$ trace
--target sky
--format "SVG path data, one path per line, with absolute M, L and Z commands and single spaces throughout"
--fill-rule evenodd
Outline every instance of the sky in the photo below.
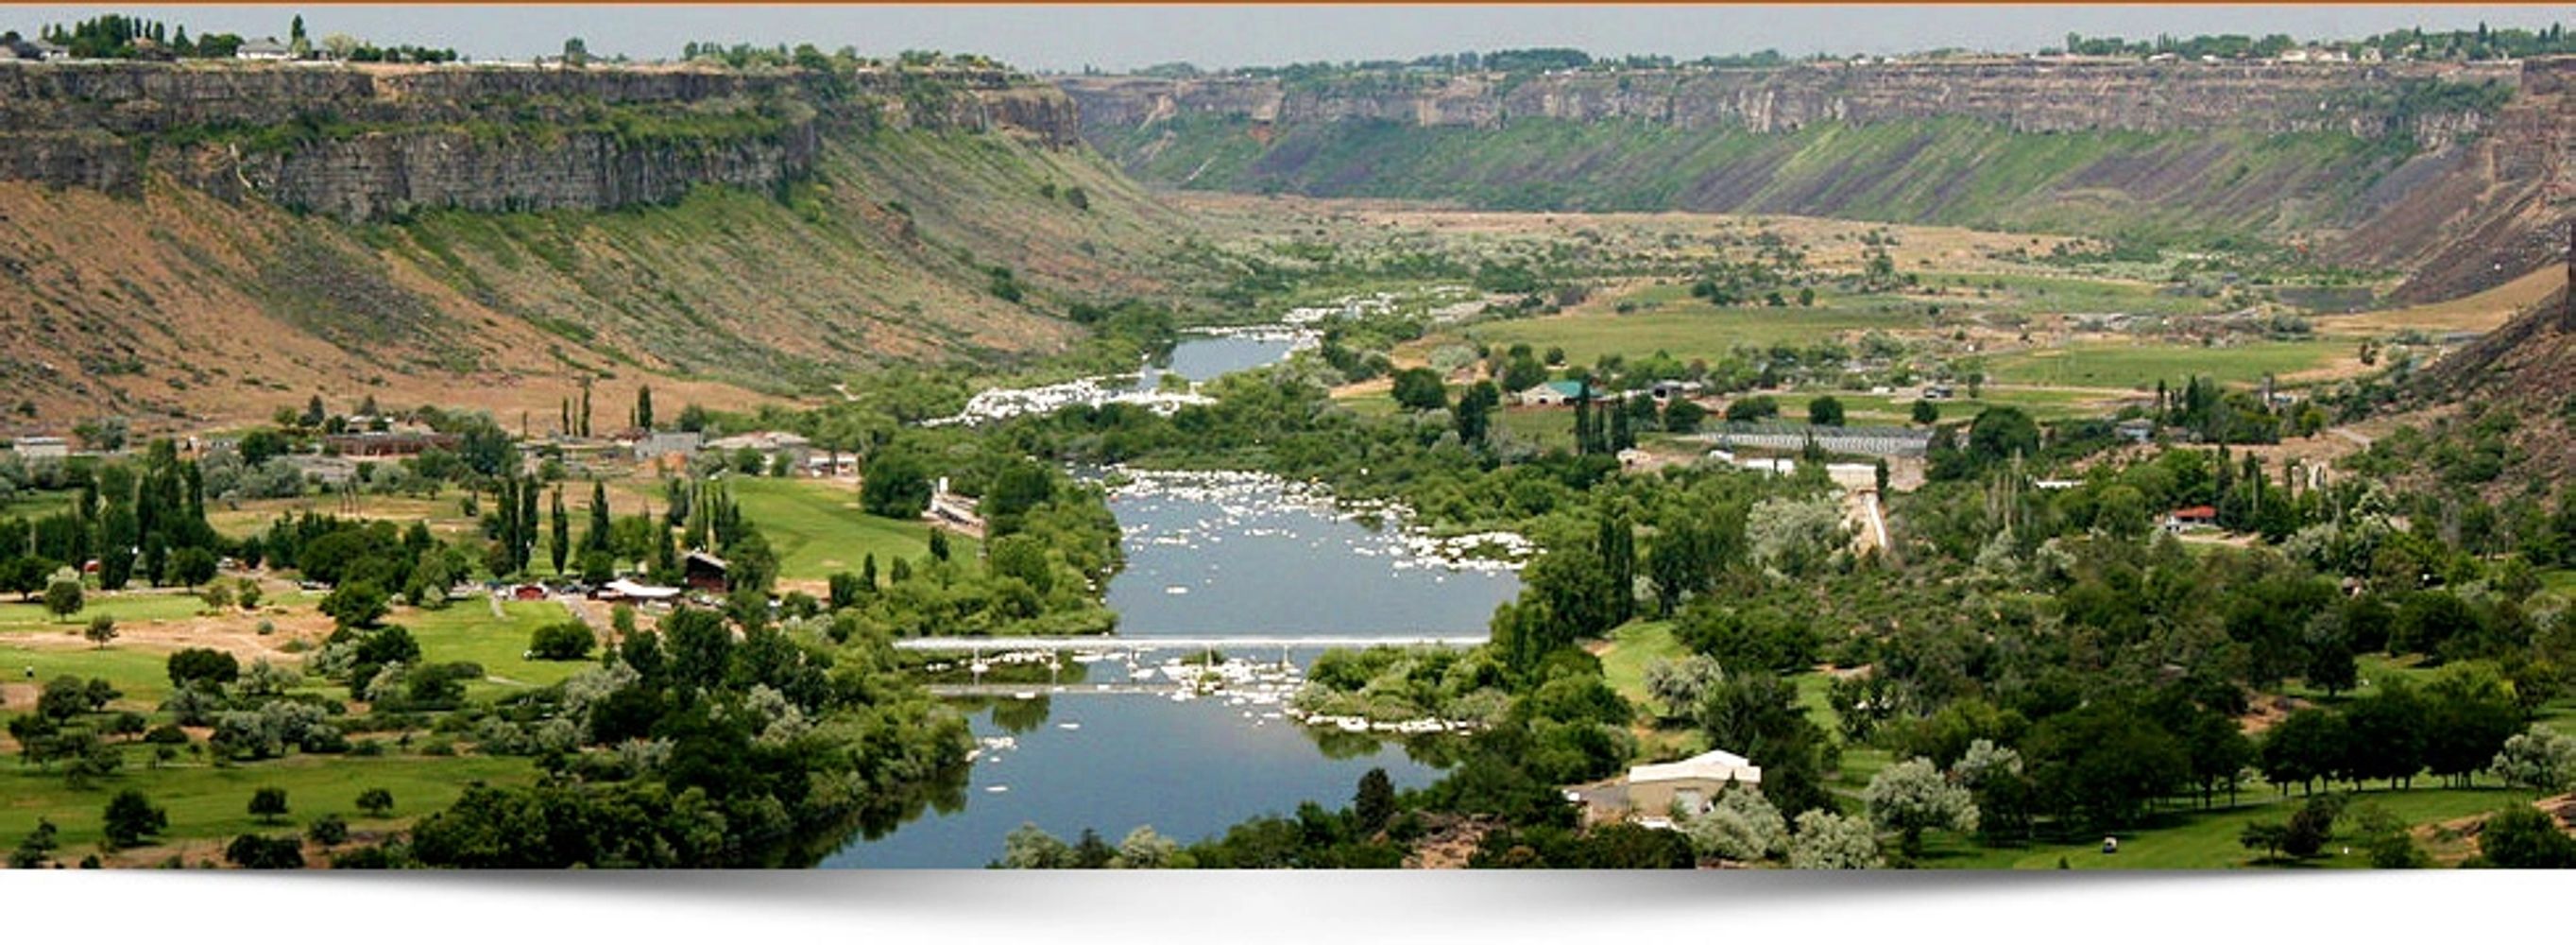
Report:
M 1684 59 L 1776 49 L 1785 54 L 1890 54 L 1948 47 L 2022 53 L 2061 44 L 2067 32 L 2146 39 L 2160 33 L 2286 33 L 2301 39 L 2352 38 L 2398 28 L 2540 27 L 2558 18 L 2576 25 L 2576 8 L 2561 6 L 2278 5 L 2274 6 L 1662 6 L 950 5 L 526 5 L 116 6 L 0 4 L 0 26 L 32 33 L 40 23 L 67 23 L 111 10 L 186 25 L 192 31 L 284 36 L 292 16 L 301 11 L 313 37 L 342 32 L 380 43 L 451 47 L 472 58 L 522 59 L 559 52 L 566 37 L 582 37 L 592 55 L 669 58 L 688 40 L 856 48 L 864 55 L 885 57 L 910 48 L 981 53 L 1030 71 L 1126 70 L 1179 60 L 1215 68 L 1329 60 L 1406 59 L 1429 54 L 1544 46 L 1576 47 L 1598 56 L 1661 54 Z

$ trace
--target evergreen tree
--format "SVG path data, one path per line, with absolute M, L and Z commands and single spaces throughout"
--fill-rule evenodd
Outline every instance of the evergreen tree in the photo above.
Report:
M 584 554 L 613 552 L 613 532 L 610 509 L 602 482 L 595 479 L 588 519 L 588 525 L 581 548 Z
M 550 560 L 554 573 L 559 576 L 564 574 L 570 550 L 570 531 L 568 517 L 562 488 L 558 486 L 553 492 L 551 502 L 551 528 L 549 546 Z

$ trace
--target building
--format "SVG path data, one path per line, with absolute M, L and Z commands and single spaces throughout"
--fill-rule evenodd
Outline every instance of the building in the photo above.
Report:
M 692 589 L 722 594 L 732 590 L 729 573 L 730 566 L 726 561 L 704 551 L 690 551 L 683 559 L 684 584 Z
M 2115 426 L 2120 436 L 2138 444 L 2145 444 L 2153 441 L 2157 426 L 2155 421 L 2140 418 L 2123 421 Z
M 1666 380 L 1656 382 L 1649 387 L 1649 396 L 1658 403 L 1666 403 L 1698 393 L 1703 388 L 1699 382 Z
M 761 454 L 774 464 L 783 458 L 791 467 L 802 467 L 812 452 L 811 442 L 805 437 L 790 432 L 766 431 L 732 436 L 704 442 L 702 449 L 730 462 L 735 455 L 747 449 Z
M 70 453 L 68 441 L 60 437 L 37 436 L 20 438 L 14 441 L 12 449 L 20 458 L 31 461 L 44 459 L 61 460 L 68 459 Z
M 2202 505 L 2176 509 L 2169 513 L 2164 523 L 2165 529 L 2169 532 L 2179 532 L 2193 528 L 2213 528 L 2217 526 L 2217 511 L 2212 506 Z
M 1584 381 L 1560 380 L 1542 383 L 1516 394 L 1516 400 L 1524 406 L 1558 406 L 1570 404 L 1589 395 Z
M 290 46 L 280 42 L 272 36 L 245 41 L 236 49 L 235 58 L 239 60 L 260 61 L 284 61 L 293 58 L 293 52 Z
M 685 459 L 692 457 L 699 451 L 704 440 L 703 433 L 683 431 L 661 431 L 640 432 L 633 438 L 631 450 L 634 458 L 639 461 L 651 462 L 666 456 L 675 455 Z
M 417 456 L 432 449 L 454 450 L 461 444 L 461 437 L 451 434 L 416 432 L 360 432 L 325 436 L 326 451 L 342 456 L 372 458 Z
M 1762 778 L 1761 769 L 1742 756 L 1720 750 L 1714 750 L 1679 761 L 1631 767 L 1624 782 L 1624 807 L 1630 812 L 1649 823 L 1665 820 L 1675 807 L 1692 814 L 1706 813 L 1723 790 L 1735 784 L 1759 786 Z
M 632 601 L 647 603 L 663 603 L 671 601 L 684 593 L 681 589 L 642 584 L 628 579 L 620 578 L 608 582 L 595 590 L 591 595 L 594 599 L 607 602 Z

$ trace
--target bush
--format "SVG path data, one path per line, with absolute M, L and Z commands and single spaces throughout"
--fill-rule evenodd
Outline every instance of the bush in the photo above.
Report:
M 301 844 L 292 837 L 268 838 L 253 834 L 238 835 L 227 846 L 224 854 L 227 861 L 238 867 L 249 869 L 299 869 L 306 865 L 301 853 Z
M 184 688 L 193 683 L 228 684 L 238 679 L 240 670 L 237 658 L 227 652 L 206 648 L 189 648 L 173 653 L 166 661 L 167 675 L 174 686 Z
M 538 627 L 533 633 L 529 648 L 531 657 L 538 660 L 557 661 L 581 660 L 587 658 L 596 644 L 595 636 L 588 626 L 577 620 Z

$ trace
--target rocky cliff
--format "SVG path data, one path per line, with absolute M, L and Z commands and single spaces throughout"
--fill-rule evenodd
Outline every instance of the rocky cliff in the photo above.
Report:
M 314 68 L 193 63 L 22 65 L 0 70 L 0 177 L 136 195 L 148 172 L 168 172 L 192 186 L 235 200 L 255 197 L 348 220 L 378 220 L 429 210 L 609 209 L 672 200 L 706 183 L 765 190 L 810 174 L 823 136 L 872 127 L 1009 132 L 1051 148 L 1078 141 L 1074 105 L 1064 96 L 997 71 L 748 74 L 689 70 L 469 68 Z
M 1138 177 L 1163 184 L 1232 190 L 1443 199 L 1490 207 L 1800 213 L 1903 221 L 2059 229 L 2098 234 L 2247 235 L 2312 246 L 2337 261 L 2410 273 L 2410 298 L 2470 292 L 2529 270 L 2552 250 L 2543 232 L 2568 215 L 2571 65 L 2565 60 L 2468 64 L 2228 64 L 2001 61 L 1455 76 L 1374 73 L 1315 79 L 1078 77 L 1057 82 L 1081 105 L 1084 135 Z
M 1366 118 L 1428 126 L 1491 128 L 1528 118 L 1586 122 L 1632 120 L 1689 129 L 1735 127 L 1761 133 L 1789 132 L 1820 123 L 1868 124 L 1899 120 L 1959 117 L 1992 122 L 2017 132 L 2130 131 L 2151 133 L 2237 129 L 2269 134 L 2342 133 L 2371 139 L 2397 133 L 2433 149 L 2482 130 L 2482 113 L 2454 108 L 2399 115 L 2386 104 L 2424 82 L 2495 82 L 2509 89 L 2521 80 L 2518 67 L 2498 64 L 2151 64 L 2012 60 L 1947 64 L 1803 64 L 1786 68 L 1585 72 L 1525 76 L 1383 77 L 1286 85 L 1275 79 L 1176 80 L 1124 77 L 1077 77 L 1058 83 L 1081 104 L 1086 129 L 1135 128 L 1179 114 L 1239 116 L 1283 126 Z
M 971 357 L 986 365 L 1064 348 L 1084 332 L 1062 316 L 1075 302 L 1193 298 L 1168 235 L 1185 223 L 1079 142 L 1073 102 L 1057 90 L 998 72 L 773 74 L 685 71 L 0 64 L 0 379 L 0 435 L 62 432 L 81 419 L 119 414 L 143 431 L 256 419 L 309 397 L 478 408 L 546 417 L 585 380 L 618 404 L 646 383 L 673 401 L 742 408 L 768 397 L 811 395 L 872 366 Z

